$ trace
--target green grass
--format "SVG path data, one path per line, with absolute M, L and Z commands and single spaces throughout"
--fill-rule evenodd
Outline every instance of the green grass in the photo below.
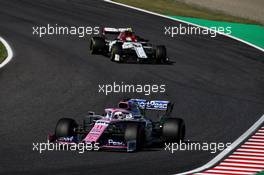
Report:
M 249 19 L 241 18 L 223 14 L 223 13 L 216 11 L 209 10 L 205 8 L 202 8 L 183 3 L 176 0 L 113 0 L 113 1 L 122 3 L 136 7 L 159 13 L 162 14 L 170 16 L 178 16 L 191 17 L 205 19 L 219 21 L 223 21 L 240 23 L 255 24 L 261 24 L 257 22 Z
M 0 63 L 2 63 L 7 56 L 7 51 L 3 44 L 0 42 Z

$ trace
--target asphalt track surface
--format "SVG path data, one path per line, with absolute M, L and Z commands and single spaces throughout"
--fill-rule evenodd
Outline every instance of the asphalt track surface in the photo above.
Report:
M 150 149 L 135 153 L 95 152 L 88 152 L 84 154 L 79 154 L 75 152 L 46 152 L 42 154 L 32 151 L 32 142 L 44 142 L 49 131 L 53 131 L 57 120 L 62 117 L 75 117 L 79 122 L 89 109 L 100 113 L 104 107 L 114 106 L 123 96 L 138 97 L 145 97 L 137 94 L 114 94 L 107 96 L 97 93 L 99 84 L 118 82 L 167 84 L 166 94 L 153 94 L 146 98 L 153 99 L 167 99 L 175 102 L 175 109 L 173 115 L 184 118 L 187 126 L 187 139 L 196 142 L 232 142 L 250 127 L 264 112 L 264 70 L 263 63 L 256 60 L 264 57 L 263 53 L 246 45 L 222 36 L 211 38 L 207 36 L 179 36 L 173 39 L 163 35 L 163 26 L 180 25 L 176 22 L 99 1 L 92 1 L 50 0 L 44 1 L 14 0 L 6 1 L 0 0 L 0 34 L 8 40 L 15 52 L 15 56 L 11 63 L 0 71 L 0 136 L 1 140 L 0 153 L 0 174 L 131 174 L 169 174 L 197 168 L 208 161 L 216 155 L 202 151 L 183 151 L 172 154 L 160 148 Z M 117 64 L 102 56 L 91 56 L 88 50 L 89 37 L 81 38 L 74 36 L 52 36 L 41 38 L 32 35 L 32 26 L 40 25 L 53 24 L 82 26 L 87 25 L 112 26 L 116 27 L 131 26 L 139 34 L 155 43 L 166 44 L 169 56 L 174 63 L 170 65 L 124 64 Z

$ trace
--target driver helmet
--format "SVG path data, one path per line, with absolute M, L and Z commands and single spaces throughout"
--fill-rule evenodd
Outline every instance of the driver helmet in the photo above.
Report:
M 124 117 L 123 113 L 121 112 L 116 112 L 114 115 L 114 119 L 123 119 Z

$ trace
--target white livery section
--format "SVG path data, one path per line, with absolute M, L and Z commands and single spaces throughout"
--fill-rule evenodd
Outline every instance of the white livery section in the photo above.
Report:
M 108 33 L 106 32 L 114 33 L 118 33 L 126 31 L 132 31 L 132 28 L 117 28 L 105 27 L 103 30 L 103 32 L 104 32 Z
M 125 42 L 124 44 L 123 42 L 122 48 L 125 49 L 134 49 L 136 53 L 138 58 L 148 58 L 141 43 L 131 42 Z

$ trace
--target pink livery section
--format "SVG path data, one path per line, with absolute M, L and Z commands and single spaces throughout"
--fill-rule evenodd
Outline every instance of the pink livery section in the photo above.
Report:
M 106 128 L 107 128 L 109 124 L 104 122 L 99 122 L 95 123 L 95 124 L 89 133 L 85 138 L 84 141 L 87 142 L 91 143 L 93 142 L 97 142 L 100 137 L 104 132 Z

